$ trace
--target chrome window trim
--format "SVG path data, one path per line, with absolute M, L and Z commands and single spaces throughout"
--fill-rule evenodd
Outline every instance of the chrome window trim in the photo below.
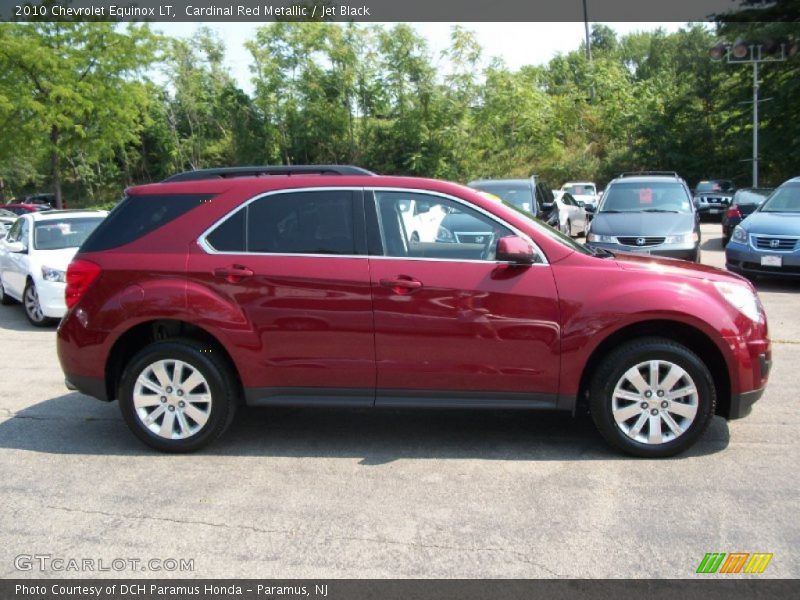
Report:
M 441 197 L 461 204 L 482 214 L 513 232 L 530 243 L 541 261 L 526 266 L 550 266 L 545 254 L 529 235 L 482 208 L 467 201 L 448 194 L 431 190 L 414 188 L 347 186 L 322 186 L 320 187 L 308 187 L 288 188 L 261 193 L 251 198 L 218 219 L 198 236 L 196 242 L 205 253 L 211 255 L 244 256 L 271 256 L 294 257 L 335 258 L 408 260 L 438 262 L 488 264 L 517 264 L 509 261 L 493 261 L 466 259 L 449 259 L 422 257 L 395 257 L 383 255 L 357 254 L 278 253 L 235 251 L 218 251 L 207 240 L 208 235 L 224 222 L 254 202 L 266 197 L 280 194 L 306 192 L 349 191 L 376 192 L 380 191 L 425 194 Z M 364 198 L 364 202 L 375 201 L 374 194 L 372 198 Z

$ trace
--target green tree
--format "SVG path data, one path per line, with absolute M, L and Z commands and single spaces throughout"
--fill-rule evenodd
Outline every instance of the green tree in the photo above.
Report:
M 0 69 L 9 85 L 3 87 L 0 103 L 0 121 L 15 123 L 14 136 L 0 147 L 4 157 L 15 154 L 18 144 L 28 144 L 47 153 L 49 174 L 58 207 L 62 206 L 62 186 L 65 163 L 78 160 L 91 163 L 101 158 L 110 158 L 123 146 L 135 140 L 141 126 L 140 107 L 146 103 L 145 89 L 137 80 L 155 57 L 155 38 L 145 25 L 131 25 L 124 31 L 109 23 L 39 22 L 20 24 L 0 23 Z

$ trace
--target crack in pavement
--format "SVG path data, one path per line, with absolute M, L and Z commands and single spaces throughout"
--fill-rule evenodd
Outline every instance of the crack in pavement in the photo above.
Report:
M 430 544 L 387 539 L 350 536 L 322 536 L 318 538 L 327 542 L 336 541 L 349 541 L 402 546 L 412 548 L 443 550 L 466 552 L 484 552 L 501 553 L 513 555 L 521 562 L 537 567 L 556 578 L 564 576 L 541 564 L 530 560 L 528 555 L 522 552 L 503 548 L 471 546 L 467 547 L 438 544 Z M 51 505 L 44 505 L 49 509 L 91 515 L 96 515 L 135 520 L 148 520 L 171 523 L 179 525 L 200 525 L 224 529 L 236 529 L 266 534 L 279 534 L 287 536 L 294 536 L 298 531 L 294 529 L 265 529 L 252 526 L 204 521 L 128 514 Z
M 93 421 L 117 421 L 121 420 L 120 418 L 108 417 L 102 417 L 87 415 L 83 416 L 57 415 L 52 416 L 46 415 L 24 414 L 24 412 L 17 412 L 11 409 L 4 408 L 0 407 L 0 418 L 18 419 L 63 421 L 70 420 Z

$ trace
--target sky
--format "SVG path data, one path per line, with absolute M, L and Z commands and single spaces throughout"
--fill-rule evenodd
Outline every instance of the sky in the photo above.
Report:
M 545 64 L 558 53 L 565 54 L 578 48 L 585 38 L 584 22 L 546 23 L 409 23 L 427 40 L 432 57 L 438 57 L 449 44 L 450 30 L 455 24 L 475 32 L 477 39 L 484 51 L 484 57 L 487 64 L 493 57 L 500 57 L 512 69 L 531 64 L 538 65 Z M 248 68 L 252 58 L 243 44 L 254 37 L 256 29 L 265 23 L 230 23 L 217 22 L 206 24 L 218 32 L 226 45 L 226 63 L 241 89 L 252 92 L 251 75 Z M 605 23 L 617 32 L 620 36 L 637 31 L 649 31 L 662 27 L 668 32 L 675 32 L 686 23 L 624 23 Z M 170 36 L 189 38 L 202 23 L 158 23 L 155 28 Z

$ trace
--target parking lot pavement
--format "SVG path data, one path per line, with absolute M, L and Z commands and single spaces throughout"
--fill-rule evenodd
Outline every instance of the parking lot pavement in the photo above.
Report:
M 797 367 L 800 362 L 800 283 L 760 282 L 774 340 L 774 368 L 769 389 L 748 418 L 728 423 L 717 417 L 700 443 L 685 456 L 659 462 L 621 457 L 606 446 L 589 421 L 558 414 L 530 413 L 413 412 L 299 409 L 244 411 L 226 436 L 206 451 L 188 456 L 166 456 L 145 448 L 128 433 L 115 404 L 105 404 L 65 390 L 54 347 L 54 329 L 36 330 L 28 325 L 19 306 L 0 308 L 0 490 L 0 576 L 81 576 L 87 573 L 14 569 L 17 555 L 48 554 L 52 557 L 103 560 L 107 568 L 113 559 L 194 559 L 193 572 L 104 571 L 97 576 L 305 577 L 691 577 L 706 552 L 769 552 L 775 554 L 763 577 L 800 577 L 797 465 L 799 461 Z M 723 263 L 718 224 L 703 224 L 703 262 L 719 266 Z

